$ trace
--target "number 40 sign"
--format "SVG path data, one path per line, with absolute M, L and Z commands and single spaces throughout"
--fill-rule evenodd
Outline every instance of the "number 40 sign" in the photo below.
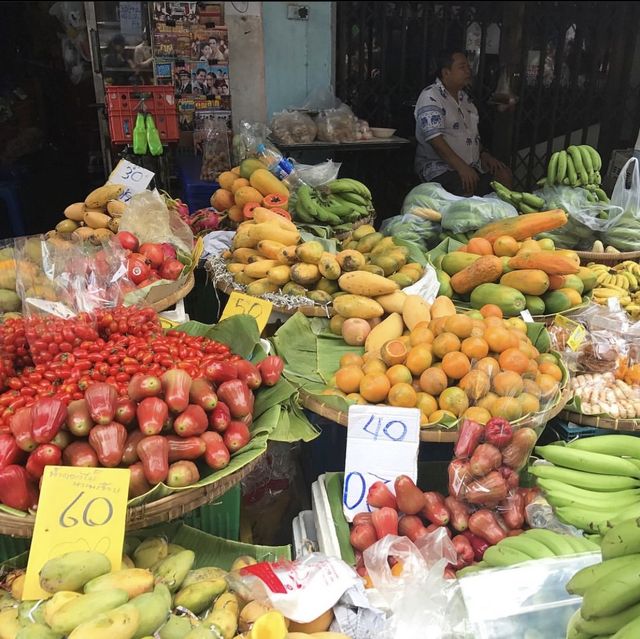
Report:
M 343 496 L 343 510 L 348 521 L 352 521 L 356 513 L 370 511 L 366 499 L 369 487 L 377 481 L 383 481 L 393 491 L 393 481 L 399 475 L 407 475 L 415 481 L 417 477 L 417 461 L 419 445 L 419 427 L 420 413 L 418 409 L 356 405 L 349 408 L 348 428 Z

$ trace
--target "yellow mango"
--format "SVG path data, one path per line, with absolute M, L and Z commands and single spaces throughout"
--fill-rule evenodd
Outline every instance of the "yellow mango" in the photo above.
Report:
M 323 256 L 324 249 L 321 243 L 316 241 L 310 241 L 300 244 L 296 249 L 296 256 L 299 261 L 310 264 L 318 264 Z
M 88 582 L 84 588 L 84 593 L 89 593 L 115 589 L 120 589 L 126 591 L 130 599 L 144 593 L 152 590 L 154 585 L 154 576 L 149 570 L 138 568 L 129 568 L 104 575 L 96 578 Z
M 211 624 L 217 629 L 224 639 L 233 639 L 234 636 L 238 628 L 238 618 L 231 610 L 214 608 L 207 616 L 204 621 L 205 625 Z
M 343 271 L 356 271 L 361 269 L 361 267 L 365 265 L 365 258 L 359 251 L 348 249 L 342 251 L 335 256 L 340 266 Z
M 257 296 L 261 296 L 268 293 L 274 293 L 278 290 L 278 286 L 270 282 L 266 277 L 259 279 L 255 280 L 249 284 L 248 284 L 246 292 L 248 295 Z
M 280 265 L 276 260 L 264 260 L 245 265 L 244 273 L 250 277 L 261 279 L 266 277 L 269 270 Z
M 337 280 L 341 274 L 341 268 L 335 256 L 325 252 L 321 258 L 318 265 L 321 275 L 328 280 Z
M 314 264 L 297 263 L 292 266 L 290 272 L 291 280 L 298 284 L 302 285 L 306 288 L 310 287 L 320 280 L 321 276 L 318 266 Z
M 292 620 L 290 621 L 289 628 L 290 632 L 300 632 L 309 634 L 319 632 L 323 632 L 328 630 L 334 618 L 333 610 L 331 608 L 317 618 L 307 623 L 298 623 Z
M 80 593 L 69 591 L 59 591 L 52 596 L 44 605 L 43 613 L 45 622 L 50 626 L 52 625 L 52 621 L 55 613 L 68 603 L 82 596 Z
M 260 255 L 259 251 L 251 248 L 238 248 L 233 251 L 232 256 L 232 261 L 237 263 L 248 264 L 250 257 L 254 257 Z
M 50 626 L 56 633 L 69 634 L 74 628 L 95 618 L 97 614 L 106 613 L 126 603 L 129 598 L 126 591 L 119 589 L 112 589 L 93 592 L 71 600 L 60 608 L 52 615 Z
M 287 246 L 291 245 L 298 244 L 300 237 L 299 232 L 283 229 L 271 223 L 268 222 L 251 225 L 247 230 L 248 237 L 255 242 L 254 247 L 259 242 L 265 240 L 270 240 L 279 242 Z
M 368 297 L 374 297 L 391 294 L 399 288 L 398 284 L 382 276 L 364 271 L 351 271 L 341 275 L 338 281 L 339 285 L 342 290 L 352 294 L 361 295 Z
M 268 270 L 267 275 L 267 279 L 276 285 L 281 286 L 287 283 L 290 279 L 290 267 L 287 265 L 278 265 Z
M 412 330 L 417 323 L 425 321 L 427 322 L 431 321 L 431 305 L 421 297 L 417 295 L 407 295 L 402 312 L 404 323 L 409 330 Z
M 133 639 L 137 631 L 140 619 L 140 615 L 138 609 L 131 604 L 126 604 L 115 609 L 99 615 L 90 621 L 83 623 L 78 626 L 69 634 L 68 639 Z
M 404 324 L 402 316 L 397 312 L 393 312 L 379 324 L 372 329 L 365 340 L 365 352 L 379 352 L 383 344 L 393 339 L 396 339 L 402 336 L 404 329 Z
M 376 301 L 367 297 L 350 294 L 345 294 L 333 299 L 334 310 L 340 315 L 346 318 L 352 318 L 372 319 L 377 317 L 381 317 L 384 313 L 383 307 Z
M 292 245 L 283 248 L 278 251 L 277 260 L 281 263 L 287 265 L 293 265 L 296 261 L 296 245 Z
M 264 196 L 272 194 L 277 194 L 289 197 L 289 191 L 285 184 L 272 174 L 266 169 L 256 169 L 249 178 L 251 186 L 259 191 Z
M 381 304 L 386 313 L 402 313 L 407 294 L 400 290 L 397 290 L 392 293 L 375 297 L 376 301 Z
M 258 243 L 257 247 L 257 251 L 263 256 L 269 259 L 278 260 L 278 255 L 281 249 L 286 248 L 285 245 L 280 242 L 275 241 L 271 240 L 263 240 Z
M 443 296 L 438 296 L 431 306 L 430 311 L 431 319 L 435 319 L 439 318 L 452 316 L 457 314 L 454 304 L 450 298 Z
M 18 608 L 6 608 L 0 611 L 0 639 L 14 639 L 21 628 L 21 625 L 18 619 Z

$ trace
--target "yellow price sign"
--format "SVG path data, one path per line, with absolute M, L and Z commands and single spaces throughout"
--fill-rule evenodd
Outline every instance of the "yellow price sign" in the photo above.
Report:
M 220 321 L 236 315 L 244 314 L 252 316 L 256 320 L 260 333 L 264 330 L 271 313 L 273 304 L 266 300 L 236 292 L 232 292 L 221 316 Z
M 94 550 L 103 553 L 111 562 L 112 570 L 120 570 L 123 550 L 130 472 L 126 469 L 49 466 L 45 468 L 23 592 L 23 600 L 36 600 L 52 596 L 41 588 L 39 582 L 39 573 L 44 564 L 51 559 L 69 552 Z

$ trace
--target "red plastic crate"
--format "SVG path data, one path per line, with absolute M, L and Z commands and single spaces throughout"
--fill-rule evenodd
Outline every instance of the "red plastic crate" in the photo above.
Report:
M 173 86 L 138 85 L 134 86 L 106 86 L 106 108 L 108 117 L 111 140 L 113 144 L 131 144 L 137 114 L 141 108 L 147 113 L 151 113 L 163 143 L 175 142 L 179 141 L 179 128 Z

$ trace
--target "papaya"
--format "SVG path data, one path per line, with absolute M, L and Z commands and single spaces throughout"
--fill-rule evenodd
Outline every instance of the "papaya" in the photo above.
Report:
M 581 292 L 573 288 L 569 287 L 563 287 L 557 291 L 564 293 L 571 301 L 573 306 L 579 305 L 583 302 Z
M 342 290 L 352 294 L 361 295 L 368 297 L 376 297 L 382 295 L 388 295 L 399 289 L 398 284 L 384 277 L 364 271 L 351 271 L 340 276 L 338 283 Z
M 482 255 L 470 265 L 454 274 L 451 278 L 450 282 L 453 290 L 459 294 L 465 294 L 469 293 L 477 286 L 484 283 L 493 282 L 498 280 L 502 274 L 502 262 L 500 258 L 492 255 Z
M 534 316 L 543 315 L 545 314 L 545 304 L 542 298 L 538 296 L 530 295 L 525 294 L 526 306 L 527 310 Z
M 441 263 L 441 268 L 450 276 L 454 275 L 466 268 L 481 257 L 480 255 L 465 253 L 459 251 L 455 251 L 444 256 Z
M 265 169 L 265 164 L 259 160 L 254 158 L 247 158 L 241 162 L 239 169 L 241 177 L 247 179 L 251 177 L 252 173 L 258 169 Z
M 582 280 L 583 284 L 583 293 L 591 291 L 596 285 L 596 273 L 590 269 L 586 267 L 580 267 L 577 276 Z
M 289 198 L 289 191 L 285 184 L 272 174 L 265 168 L 259 168 L 251 173 L 249 180 L 252 187 L 262 194 L 262 197 L 273 194 L 278 194 Z
M 550 285 L 550 277 L 543 271 L 536 269 L 524 269 L 512 271 L 503 275 L 500 279 L 500 284 L 514 288 L 524 294 L 537 296 L 541 295 L 547 291 Z
M 560 290 L 555 291 L 551 291 L 545 294 L 543 298 L 545 305 L 545 314 L 556 314 L 568 310 L 574 305 L 570 297 L 565 293 Z
M 338 297 L 335 297 L 333 303 L 335 311 L 340 315 L 346 318 L 353 318 L 372 319 L 377 317 L 381 317 L 384 313 L 384 309 L 379 303 L 374 300 L 364 296 L 349 294 L 345 294 Z
M 543 271 L 549 275 L 560 274 L 574 274 L 579 272 L 579 260 L 577 265 L 573 258 L 564 254 L 559 251 L 545 251 L 539 250 L 533 251 L 520 252 L 509 260 L 509 266 L 514 269 L 518 270 L 523 269 L 538 269 Z
M 576 291 L 581 295 L 583 294 L 584 290 L 584 285 L 583 281 L 579 276 L 579 274 L 572 274 L 564 276 L 563 286 L 560 286 L 559 289 L 566 288 L 572 289 Z
M 501 308 L 504 315 L 508 317 L 517 316 L 520 312 L 526 308 L 526 300 L 523 294 L 514 288 L 502 284 L 486 283 L 475 288 L 470 295 L 470 303 L 472 308 L 477 309 L 481 308 L 486 304 L 494 304 Z

